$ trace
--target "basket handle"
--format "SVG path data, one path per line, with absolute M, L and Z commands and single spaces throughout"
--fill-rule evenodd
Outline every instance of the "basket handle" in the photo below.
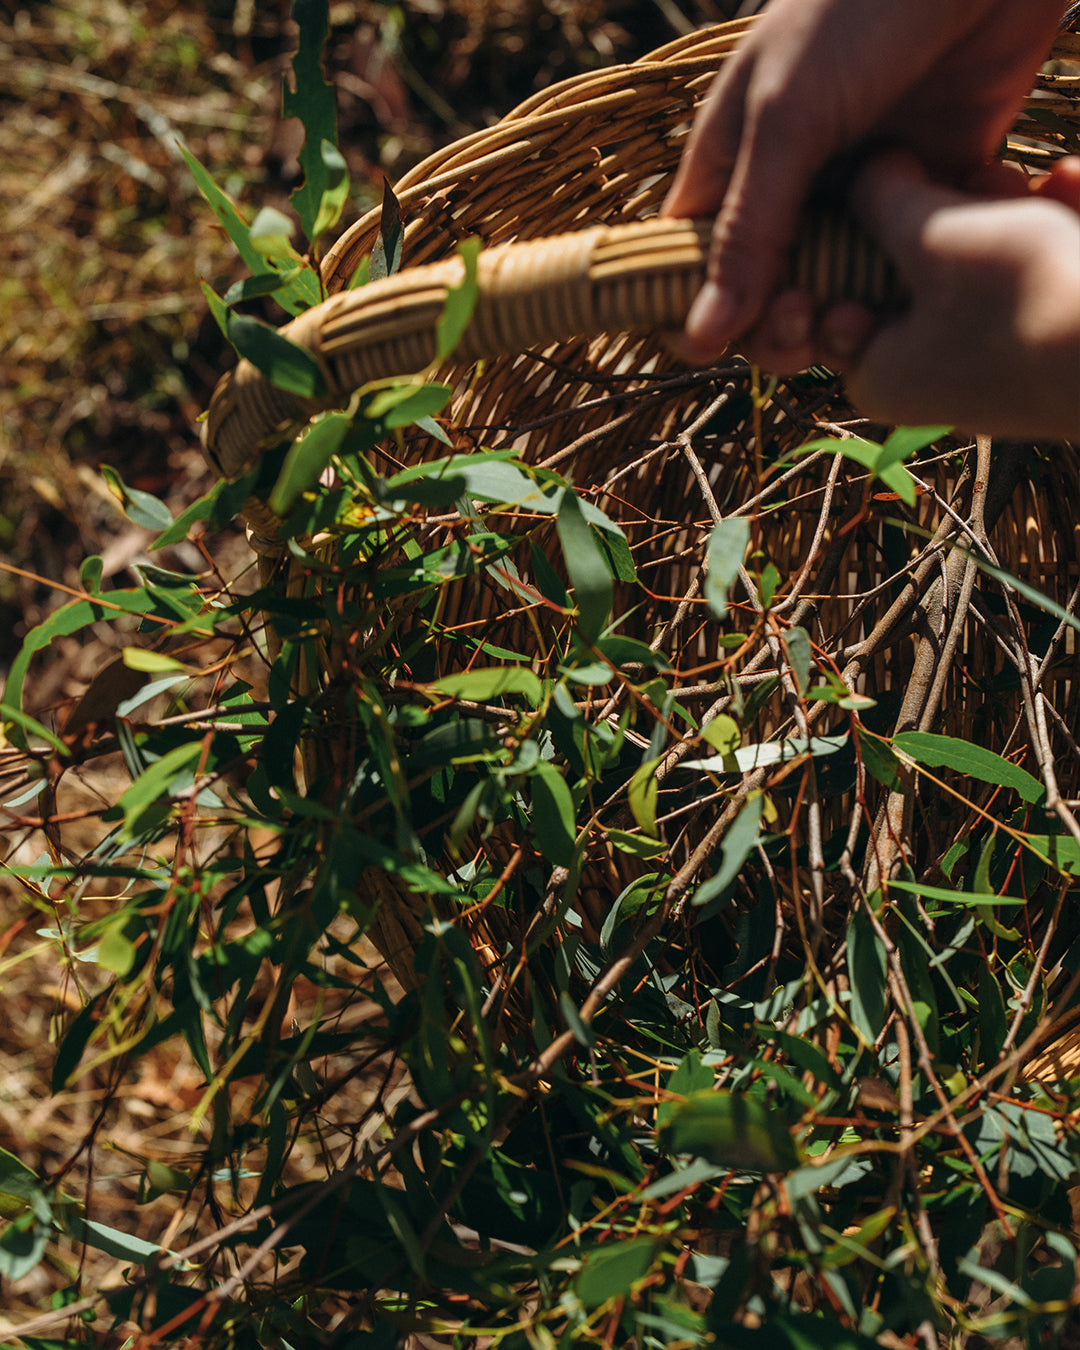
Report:
M 478 295 L 473 315 L 454 353 L 455 363 L 514 354 L 559 341 L 621 331 L 648 332 L 681 326 L 705 276 L 711 222 L 656 218 L 644 222 L 595 227 L 569 234 L 498 246 L 480 254 L 477 269 Z M 437 358 L 436 331 L 450 290 L 462 284 L 464 261 L 458 256 L 406 270 L 356 290 L 339 292 L 283 327 L 282 335 L 311 351 L 321 366 L 329 393 L 325 398 L 303 398 L 276 388 L 246 359 L 218 382 L 203 428 L 203 449 L 222 476 L 235 478 L 255 462 L 261 450 L 324 409 L 343 406 L 352 392 L 370 381 L 426 370 Z M 803 220 L 789 260 L 786 283 L 810 290 L 822 303 L 854 298 L 880 311 L 903 301 L 895 271 L 877 246 L 848 215 L 816 211 Z

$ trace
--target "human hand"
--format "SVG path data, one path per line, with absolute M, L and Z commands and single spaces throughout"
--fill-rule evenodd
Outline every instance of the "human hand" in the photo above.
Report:
M 825 314 L 813 339 L 800 351 L 770 352 L 766 341 L 750 354 L 768 368 L 798 368 L 817 360 L 846 371 L 848 395 L 861 412 L 887 423 L 944 423 L 990 434 L 1080 438 L 1080 156 L 1062 160 L 1035 191 L 1024 185 L 1023 177 L 1000 166 L 984 175 L 979 185 L 995 195 L 976 195 L 931 183 L 923 169 L 907 154 L 889 154 L 867 165 L 853 188 L 853 208 L 896 265 L 912 299 L 905 313 L 876 329 L 874 317 L 860 306 L 841 304 Z M 793 292 L 776 304 L 799 297 Z
M 689 359 L 706 362 L 755 325 L 775 287 L 812 179 L 832 155 L 870 139 L 910 150 L 934 175 L 959 184 L 997 148 L 1050 45 L 1063 13 L 1063 0 L 893 0 L 887 5 L 861 0 L 773 0 L 734 54 L 726 60 L 699 114 L 664 209 L 673 216 L 716 216 L 707 282 L 692 308 L 680 346 Z M 789 348 L 805 342 L 811 315 L 799 306 L 780 316 Z

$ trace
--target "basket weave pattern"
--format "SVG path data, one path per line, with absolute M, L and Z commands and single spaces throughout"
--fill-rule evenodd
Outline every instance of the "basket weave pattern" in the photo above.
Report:
M 431 329 L 462 269 L 454 249 L 469 235 L 483 239 L 481 302 L 454 364 L 437 375 L 457 390 L 447 428 L 456 450 L 511 447 L 526 464 L 562 471 L 623 529 L 642 585 L 617 597 L 616 614 L 632 611 L 620 631 L 674 654 L 674 690 L 706 722 L 738 705 L 768 680 L 780 682 L 745 730 L 746 740 L 814 733 L 834 725 L 826 704 L 799 711 L 784 656 L 783 632 L 799 624 L 852 691 L 878 700 L 880 732 L 923 729 L 971 739 L 1038 769 L 1052 751 L 1064 797 L 1080 792 L 1080 757 L 1073 730 L 1080 722 L 1074 632 L 1063 624 L 1033 658 L 1028 639 L 1039 620 L 979 573 L 971 554 L 984 556 L 1075 611 L 1080 564 L 1080 529 L 1064 507 L 1080 493 L 1073 458 L 1059 451 L 959 438 L 915 466 L 921 494 L 912 512 L 832 453 L 787 458 L 811 436 L 852 434 L 838 380 L 816 370 L 763 392 L 752 369 L 737 356 L 715 371 L 677 369 L 658 330 L 680 322 L 702 273 L 702 234 L 691 222 L 649 223 L 666 191 L 695 108 L 746 24 L 735 22 L 674 42 L 638 63 L 567 82 L 530 100 L 503 121 L 431 157 L 396 185 L 404 228 L 403 272 L 365 293 L 344 288 L 379 236 L 377 212 L 356 223 L 326 255 L 322 274 L 331 299 L 287 330 L 319 355 L 333 396 L 376 378 L 427 368 L 435 355 Z M 755 546 L 786 580 L 762 626 L 752 598 L 738 613 L 738 626 L 759 635 L 731 660 L 701 602 L 705 546 L 712 523 L 733 513 L 753 519 Z M 216 464 L 237 474 L 264 442 L 313 410 L 242 370 L 216 399 L 206 436 Z M 656 770 L 674 822 L 667 833 L 674 894 L 685 894 L 705 874 L 725 830 L 749 792 L 767 785 L 770 775 L 757 769 L 713 808 L 686 811 L 685 791 L 673 788 L 689 744 L 676 745 Z M 893 793 L 876 806 L 866 879 L 904 857 L 940 854 L 975 818 L 952 801 L 916 819 L 910 794 Z M 483 625 L 492 645 L 525 651 L 536 617 L 493 587 L 482 610 L 447 595 L 443 624 Z M 599 830 L 578 899 L 583 921 L 595 925 L 617 893 L 647 866 L 610 848 Z M 372 875 L 371 886 L 383 896 L 381 948 L 403 983 L 419 930 L 414 901 Z M 848 874 L 833 893 L 818 875 L 804 897 L 790 881 L 776 880 L 796 907 L 806 899 L 820 941 L 844 931 Z M 1011 157 L 1038 165 L 1060 150 L 1044 125 L 1024 115 Z M 882 296 L 890 284 L 849 239 L 842 247 L 845 279 Z M 435 443 L 420 433 L 376 451 L 387 473 L 432 455 Z M 853 796 L 835 793 L 814 829 L 827 836 L 857 822 Z M 416 546 L 432 550 L 453 537 L 453 524 L 435 519 L 416 526 Z M 1045 106 L 1076 120 L 1076 94 L 1060 80 Z M 268 575 L 281 551 L 264 519 L 258 524 Z M 625 691 L 615 687 L 597 697 L 613 721 L 623 708 Z M 921 547 L 889 522 L 904 517 L 927 537 Z M 496 855 L 522 845 L 497 834 L 485 845 Z M 522 528 L 543 546 L 546 536 L 522 510 Z M 327 653 L 325 680 L 341 669 L 340 653 Z M 420 319 L 401 334 L 403 307 Z

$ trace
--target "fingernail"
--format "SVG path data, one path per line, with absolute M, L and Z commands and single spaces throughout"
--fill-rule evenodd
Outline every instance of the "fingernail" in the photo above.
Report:
M 686 320 L 685 331 L 691 345 L 695 348 L 711 354 L 719 353 L 736 334 L 735 329 L 739 305 L 736 297 L 712 281 L 707 281 L 693 302 Z

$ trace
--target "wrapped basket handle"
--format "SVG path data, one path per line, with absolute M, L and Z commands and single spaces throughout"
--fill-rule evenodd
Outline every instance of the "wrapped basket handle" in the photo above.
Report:
M 477 270 L 478 296 L 473 315 L 453 355 L 455 363 L 515 354 L 561 341 L 619 331 L 646 332 L 680 327 L 705 276 L 710 222 L 656 218 L 637 223 L 594 227 L 568 234 L 498 246 L 480 253 Z M 339 292 L 283 327 L 282 335 L 313 353 L 325 377 L 327 397 L 306 399 L 275 387 L 245 359 L 216 386 L 203 429 L 203 446 L 210 461 L 224 477 L 235 478 L 254 463 L 262 449 L 308 421 L 314 413 L 346 403 L 352 392 L 370 381 L 424 371 L 437 357 L 437 328 L 449 292 L 464 280 L 464 260 L 457 256 L 409 269 L 356 290 Z M 815 213 L 804 220 L 789 262 L 787 283 L 811 290 L 822 303 L 852 298 L 879 310 L 895 306 L 902 299 L 894 269 L 878 248 L 848 215 Z

